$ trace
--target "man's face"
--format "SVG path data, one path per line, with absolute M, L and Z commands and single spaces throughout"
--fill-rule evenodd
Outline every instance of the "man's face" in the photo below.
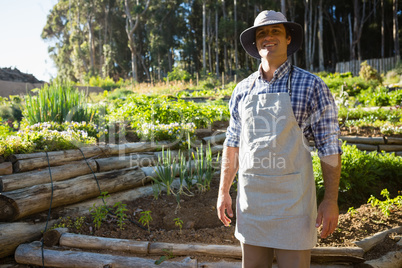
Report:
M 259 53 L 262 58 L 272 59 L 275 58 L 287 58 L 287 47 L 291 41 L 291 37 L 286 35 L 286 30 L 283 24 L 276 24 L 274 25 L 263 26 L 256 29 L 256 46 Z

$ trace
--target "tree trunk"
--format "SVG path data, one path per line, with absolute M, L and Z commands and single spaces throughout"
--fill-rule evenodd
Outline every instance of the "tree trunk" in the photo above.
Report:
M 89 267 L 112 267 L 116 268 L 129 267 L 148 268 L 155 267 L 155 260 L 136 257 L 114 255 L 86 252 L 81 252 L 64 250 L 60 251 L 47 249 L 44 249 L 44 263 L 46 267 L 80 267 L 84 268 Z M 20 264 L 26 264 L 42 266 L 42 254 L 40 241 L 29 244 L 23 244 L 18 247 L 15 253 L 15 260 Z M 167 268 L 197 267 L 197 260 L 193 260 L 188 257 L 180 262 L 170 261 L 165 261 L 159 266 Z
M 399 60 L 400 55 L 399 42 L 399 35 L 398 16 L 398 2 L 397 0 L 393 0 L 393 29 L 394 47 L 395 55 Z
M 237 70 L 239 68 L 238 61 L 238 43 L 237 26 L 237 2 L 238 1 L 234 0 L 234 38 L 235 58 L 235 69 Z
M 306 68 L 307 70 L 310 66 L 310 62 L 311 60 L 309 52 L 310 52 L 310 39 L 311 41 L 310 31 L 311 27 L 309 27 L 310 23 L 309 22 L 309 13 L 311 12 L 309 9 L 309 1 L 312 1 L 310 0 L 305 0 L 304 2 L 305 6 L 304 19 L 304 32 L 305 38 L 304 36 L 305 43 L 304 41 L 305 47 L 305 56 Z
M 225 38 L 224 45 L 224 70 L 227 74 L 229 71 L 228 59 L 227 44 L 226 33 L 224 33 L 224 40 Z M 223 17 L 226 22 L 227 17 L 226 14 L 225 0 L 222 0 L 222 7 Z
M 51 247 L 59 245 L 60 238 L 62 235 L 63 234 L 68 233 L 68 228 L 55 228 L 57 229 L 52 229 L 48 231 L 43 234 L 43 244 L 48 247 Z
M 30 154 L 26 156 L 14 155 L 12 158 L 13 161 L 19 158 L 23 158 L 21 160 L 17 160 L 14 164 L 14 172 L 23 172 L 37 169 L 44 168 L 48 166 L 48 159 L 51 166 L 58 166 L 70 162 L 84 159 L 82 152 L 85 156 L 85 158 L 88 158 L 104 154 L 103 151 L 98 147 L 85 147 L 80 150 L 73 150 L 50 152 L 48 153 L 49 159 L 45 156 L 41 156 L 45 153 Z M 42 157 L 28 158 L 26 157 L 39 155 Z
M 92 174 L 79 177 L 65 181 L 57 182 L 53 183 L 53 191 L 50 183 L 30 187 L 5 193 L 0 196 L 0 221 L 12 221 L 49 209 L 51 197 L 53 193 L 52 208 L 75 203 L 94 197 L 100 196 L 100 191 L 111 193 L 131 188 L 137 187 L 150 180 L 145 178 L 144 172 L 136 167 L 127 169 L 96 174 L 97 182 Z M 98 181 L 100 190 L 97 185 Z
M 219 28 L 218 27 L 219 23 L 218 10 L 216 7 L 215 12 L 215 52 L 216 56 L 215 60 L 216 64 L 216 75 L 218 79 L 220 77 L 219 62 L 219 34 L 218 36 L 219 30 L 218 32 Z
M 402 227 L 394 227 L 396 228 L 388 229 L 388 230 L 377 233 L 374 235 L 370 237 L 368 237 L 360 241 L 354 242 L 357 246 L 361 248 L 366 252 L 368 251 L 378 244 L 381 243 L 388 234 L 395 233 L 401 234 L 402 232 Z
M 203 46 L 203 72 L 207 71 L 206 70 L 206 0 L 203 0 L 202 5 L 202 19 L 203 24 L 202 28 Z
M 384 53 L 385 45 L 385 23 L 384 6 L 384 0 L 381 0 L 381 58 L 385 58 L 385 51 Z
M 174 256 L 202 255 L 232 258 L 242 258 L 241 246 L 223 245 L 183 244 L 174 243 L 154 242 L 151 243 L 126 239 L 121 239 L 98 237 L 69 233 L 66 233 L 61 235 L 59 243 L 61 247 L 66 247 L 79 248 L 85 250 L 99 250 L 106 249 L 114 251 L 127 251 L 131 253 L 140 254 L 163 255 L 165 254 L 165 250 L 168 249 Z M 355 247 L 344 247 L 340 248 L 334 247 L 316 247 L 311 250 L 312 258 L 321 259 L 331 259 L 331 257 L 350 257 L 358 259 L 363 258 L 364 252 L 361 248 Z
M 286 0 L 281 0 L 281 12 L 286 18 Z
M 33 224 L 26 222 L 17 222 L 13 223 L 0 223 L 0 259 L 10 255 L 14 254 L 15 250 L 20 244 L 30 242 L 40 238 L 46 226 L 46 222 Z M 49 222 L 50 226 L 56 223 L 58 220 L 53 220 Z
M 12 175 L 0 177 L 0 192 L 6 192 L 41 184 L 50 183 L 50 174 L 48 168 L 43 168 L 43 169 L 22 173 L 12 174 Z M 95 172 L 97 171 L 96 163 L 93 159 L 89 159 L 88 162 L 84 160 L 78 162 L 74 162 L 64 165 L 55 167 L 51 167 L 51 174 L 53 182 L 66 180 L 72 178 L 83 175 L 91 173 L 91 170 Z M 88 164 L 90 167 L 89 169 Z
M 319 24 L 318 36 L 319 46 L 318 44 L 319 52 L 319 72 L 324 71 L 324 56 L 323 45 L 324 47 L 323 40 L 323 32 L 324 34 L 323 27 L 323 1 L 321 0 L 319 2 L 319 10 L 318 8 L 319 16 L 318 14 L 319 19 L 318 26 Z

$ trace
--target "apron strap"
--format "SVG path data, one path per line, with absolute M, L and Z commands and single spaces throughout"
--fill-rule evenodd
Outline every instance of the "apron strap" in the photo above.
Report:
M 293 65 L 290 66 L 289 74 L 287 82 L 287 85 L 289 96 L 292 96 L 291 83 L 291 77 L 293 70 Z
M 293 70 L 293 65 L 290 66 L 290 67 L 287 83 L 287 87 L 289 95 L 290 96 L 292 96 L 291 83 L 291 77 Z M 252 90 L 254 86 L 257 79 L 258 79 L 258 74 L 257 76 L 253 81 L 248 91 L 248 93 L 249 95 Z

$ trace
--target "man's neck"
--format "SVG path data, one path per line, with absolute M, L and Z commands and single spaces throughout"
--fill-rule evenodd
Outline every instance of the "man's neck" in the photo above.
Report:
M 262 74 L 265 80 L 270 81 L 271 81 L 273 77 L 276 70 L 285 62 L 286 62 L 287 58 L 276 61 L 272 60 L 269 60 L 269 61 L 263 58 L 262 59 L 261 63 L 262 69 Z

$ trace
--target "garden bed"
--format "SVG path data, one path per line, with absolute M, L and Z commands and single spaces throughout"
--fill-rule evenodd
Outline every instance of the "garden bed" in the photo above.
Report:
M 134 220 L 139 221 L 142 211 L 149 211 L 152 218 L 149 225 L 150 231 L 143 229 L 128 221 L 123 230 L 118 227 L 116 219 L 112 216 L 108 217 L 107 223 L 102 224 L 99 229 L 95 229 L 90 217 L 86 217 L 80 229 L 72 227 L 68 231 L 82 234 L 142 241 L 195 244 L 196 243 L 224 245 L 240 245 L 234 236 L 235 216 L 230 227 L 224 227 L 218 219 L 216 212 L 216 200 L 218 191 L 219 179 L 215 178 L 212 183 L 209 191 L 196 193 L 192 196 L 181 196 L 180 208 L 174 196 L 163 194 L 157 200 L 152 196 L 142 198 L 127 203 L 128 214 Z M 325 239 L 318 238 L 317 247 L 357 247 L 354 243 L 382 231 L 397 227 L 402 225 L 402 211 L 396 211 L 388 217 L 384 216 L 380 209 L 366 204 L 350 212 L 341 211 L 338 228 L 331 236 Z M 364 255 L 365 260 L 376 259 L 388 252 L 402 250 L 402 246 L 397 245 L 395 234 L 391 234 L 382 242 Z M 175 225 L 175 219 L 180 219 L 182 223 L 182 229 Z M 234 199 L 237 194 L 232 188 L 231 194 Z
M 223 227 L 216 214 L 216 202 L 219 179 L 217 174 L 212 181 L 210 190 L 204 191 L 192 189 L 193 196 L 181 195 L 179 208 L 176 197 L 163 194 L 157 199 L 150 195 L 131 201 L 124 202 L 127 206 L 127 214 L 132 221 L 136 222 L 140 221 L 141 212 L 149 211 L 152 218 L 150 222 L 150 230 L 143 226 L 139 226 L 131 222 L 127 221 L 122 230 L 119 226 L 115 216 L 109 215 L 99 229 L 95 228 L 92 218 L 87 211 L 82 219 L 83 214 L 65 214 L 57 209 L 53 209 L 52 219 L 63 217 L 61 224 L 68 226 L 70 232 L 95 236 L 128 239 L 140 241 L 189 244 L 226 245 L 239 246 L 238 242 L 234 237 L 235 218 L 231 227 Z M 380 209 L 371 207 L 370 205 L 365 204 L 348 212 L 348 207 L 341 208 L 341 214 L 338 228 L 332 236 L 326 239 L 318 239 L 317 247 L 336 247 L 340 248 L 357 247 L 354 242 L 371 236 L 379 232 L 400 226 L 402 226 L 402 211 L 394 211 L 389 217 L 385 217 Z M 378 245 L 363 255 L 365 260 L 376 259 L 389 252 L 402 250 L 402 247 L 397 244 L 397 234 L 391 233 Z M 216 135 L 225 131 L 227 127 L 227 121 L 214 122 L 210 128 L 199 130 L 196 134 L 199 139 L 207 136 Z M 44 222 L 47 214 L 44 212 L 22 219 L 34 222 Z M 212 261 L 220 260 L 223 258 L 198 256 L 199 260 Z M 235 198 L 236 192 L 232 188 L 232 197 Z M 379 137 L 371 136 L 368 131 L 364 137 Z M 127 141 L 135 142 L 127 135 Z

